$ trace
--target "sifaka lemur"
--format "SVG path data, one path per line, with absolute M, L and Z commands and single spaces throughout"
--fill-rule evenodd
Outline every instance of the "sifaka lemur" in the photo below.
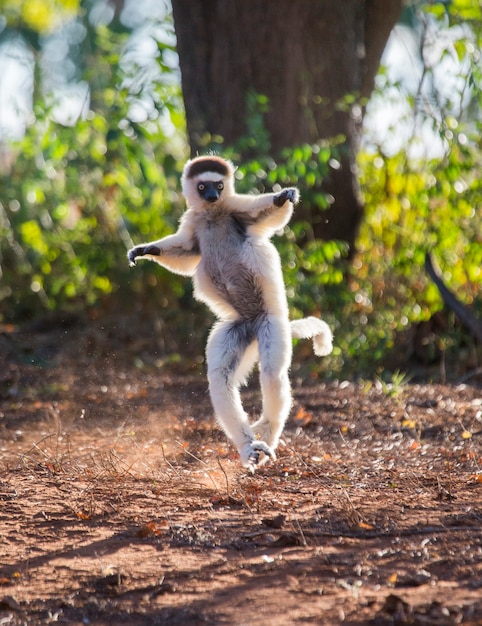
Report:
M 187 162 L 182 174 L 182 189 L 188 208 L 181 218 L 177 232 L 160 240 L 138 245 L 129 251 L 128 256 L 131 266 L 141 257 L 152 260 L 178 274 L 193 276 L 195 297 L 207 304 L 218 318 L 211 331 L 206 350 L 210 396 L 218 421 L 239 452 L 242 464 L 252 470 L 270 458 L 275 459 L 275 451 L 292 405 L 289 375 L 292 353 L 292 338 L 313 338 L 314 353 L 320 356 L 328 354 L 332 351 L 332 334 L 326 322 L 314 317 L 290 321 L 279 253 L 269 239 L 289 222 L 300 194 L 296 188 L 286 188 L 277 193 L 254 195 L 236 194 L 234 186 L 234 167 L 231 162 L 216 156 L 201 156 Z M 242 405 L 239 389 L 258 361 L 263 404 L 261 416 L 252 426 Z

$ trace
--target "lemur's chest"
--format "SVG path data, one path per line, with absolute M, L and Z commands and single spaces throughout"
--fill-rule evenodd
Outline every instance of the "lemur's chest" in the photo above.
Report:
M 251 240 L 243 223 L 231 214 L 224 214 L 206 217 L 202 226 L 198 231 L 201 262 L 198 271 L 213 285 L 217 292 L 223 299 L 227 299 L 234 308 L 241 311 L 257 293 L 256 304 L 248 306 L 252 315 L 258 312 L 261 300 L 258 282 L 253 264 L 254 260 Z
M 230 257 L 233 261 L 241 255 L 245 246 L 249 244 L 249 238 L 247 234 L 246 226 L 232 214 L 215 212 L 213 210 L 212 214 L 205 216 L 198 228 L 197 232 L 202 258 L 206 260 L 219 258 Z

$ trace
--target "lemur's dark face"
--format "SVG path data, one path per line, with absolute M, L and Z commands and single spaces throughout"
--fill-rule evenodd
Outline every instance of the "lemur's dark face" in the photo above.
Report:
M 230 162 L 215 156 L 206 156 L 204 157 L 196 157 L 192 161 L 188 161 L 183 170 L 182 183 L 183 193 L 190 207 L 200 210 L 207 207 L 217 207 L 221 202 L 225 202 L 229 197 L 235 194 L 234 183 L 234 167 Z
M 222 181 L 202 180 L 197 183 L 197 190 L 201 198 L 205 201 L 210 203 L 214 203 L 220 199 L 222 192 L 224 188 L 224 184 Z

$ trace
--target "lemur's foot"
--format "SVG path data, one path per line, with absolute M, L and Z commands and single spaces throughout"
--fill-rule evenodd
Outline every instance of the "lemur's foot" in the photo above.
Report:
M 244 445 L 240 452 L 241 461 L 244 467 L 248 468 L 252 472 L 254 472 L 256 468 L 261 466 L 266 463 L 269 459 L 276 460 L 276 455 L 273 449 L 267 445 L 264 441 L 253 441 Z
M 128 255 L 129 265 L 132 267 L 136 265 L 136 261 L 137 257 L 141 257 L 147 255 L 152 255 L 156 256 L 160 254 L 160 250 L 157 246 L 151 245 L 143 246 L 145 245 L 139 245 L 129 250 Z
M 281 428 L 280 430 L 279 428 L 275 431 L 273 431 L 271 423 L 262 416 L 262 417 L 255 422 L 252 426 L 253 431 L 259 440 L 266 442 L 271 449 L 275 449 L 278 445 Z
M 294 188 L 286 188 L 274 196 L 273 202 L 276 207 L 282 207 L 288 200 L 294 204 L 298 202 L 299 198 L 299 194 L 298 189 Z

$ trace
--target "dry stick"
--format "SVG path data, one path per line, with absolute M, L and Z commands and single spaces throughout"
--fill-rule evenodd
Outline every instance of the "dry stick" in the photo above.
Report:
M 297 529 L 301 537 L 302 544 L 305 548 L 308 545 L 304 534 L 299 521 L 298 519 L 297 519 L 293 521 L 293 525 L 295 525 L 296 522 L 297 528 Z
M 163 457 L 164 462 L 176 473 L 179 478 L 181 474 L 168 460 L 165 455 L 164 445 L 161 442 L 161 449 Z M 170 477 L 171 479 L 172 481 L 172 477 Z
M 176 442 L 179 446 L 183 448 L 184 452 L 185 452 L 190 456 L 200 463 L 207 467 L 208 467 L 208 463 L 199 458 L 192 453 L 186 448 L 184 448 L 181 442 L 177 441 Z M 218 490 L 218 486 L 211 475 L 210 474 L 208 470 L 206 473 L 212 482 L 215 489 Z
M 199 458 L 192 453 L 186 448 L 183 445 L 181 441 L 176 440 L 176 444 L 180 446 L 184 451 L 186 453 L 194 459 L 205 466 L 208 466 L 208 463 Z
M 54 418 L 57 422 L 57 428 L 56 437 L 57 435 L 56 444 L 56 451 L 55 455 L 58 460 L 60 457 L 60 447 L 61 429 L 62 431 L 61 425 L 61 421 L 57 411 L 55 411 L 52 407 L 49 412 L 49 413 L 53 414 Z
M 459 300 L 445 285 L 439 272 L 435 268 L 431 254 L 427 252 L 425 259 L 425 269 L 437 287 L 445 303 L 450 309 L 454 311 L 466 328 L 471 331 L 474 336 L 482 343 L 482 321 L 478 319 L 470 308 Z
M 128 475 L 134 478 L 136 477 L 131 471 L 135 464 L 137 463 L 138 459 L 133 460 L 130 464 L 128 464 L 120 458 L 116 451 L 113 449 L 109 451 L 109 463 L 115 474 L 125 476 L 123 475 Z M 112 457 L 118 464 L 112 461 Z M 118 467 L 122 468 L 120 473 Z
M 360 514 L 355 507 L 346 489 L 342 488 L 342 492 L 349 506 L 348 507 L 350 511 L 351 509 L 351 514 L 353 517 L 353 519 L 357 525 L 364 521 L 363 515 Z
M 226 484 L 226 492 L 228 500 L 228 501 L 233 502 L 239 505 L 242 505 L 243 503 L 232 496 L 231 497 L 229 486 L 229 481 L 225 470 L 218 456 L 217 461 L 219 466 L 225 478 Z
M 209 471 L 206 471 L 206 474 L 209 478 L 213 484 L 214 487 L 216 491 L 220 489 L 219 488 L 216 482 Z
M 111 475 L 109 469 L 107 465 L 107 457 L 103 453 L 97 454 L 91 451 L 90 457 L 94 467 L 98 473 L 94 477 L 95 480 L 98 480 L 102 478 L 106 475 Z
M 228 500 L 232 499 L 231 498 L 229 485 L 229 481 L 225 470 L 219 458 L 220 457 L 217 457 L 217 461 L 220 468 L 225 478 L 226 486 L 226 492 Z
M 46 435 L 41 439 L 37 442 L 33 444 L 31 448 L 25 453 L 20 453 L 20 461 L 23 461 L 23 459 L 28 459 L 33 461 L 33 459 L 29 459 L 29 454 L 34 450 L 38 450 L 46 459 L 51 460 L 51 457 L 38 446 L 46 440 L 55 436 L 57 434 L 53 433 L 52 434 Z

